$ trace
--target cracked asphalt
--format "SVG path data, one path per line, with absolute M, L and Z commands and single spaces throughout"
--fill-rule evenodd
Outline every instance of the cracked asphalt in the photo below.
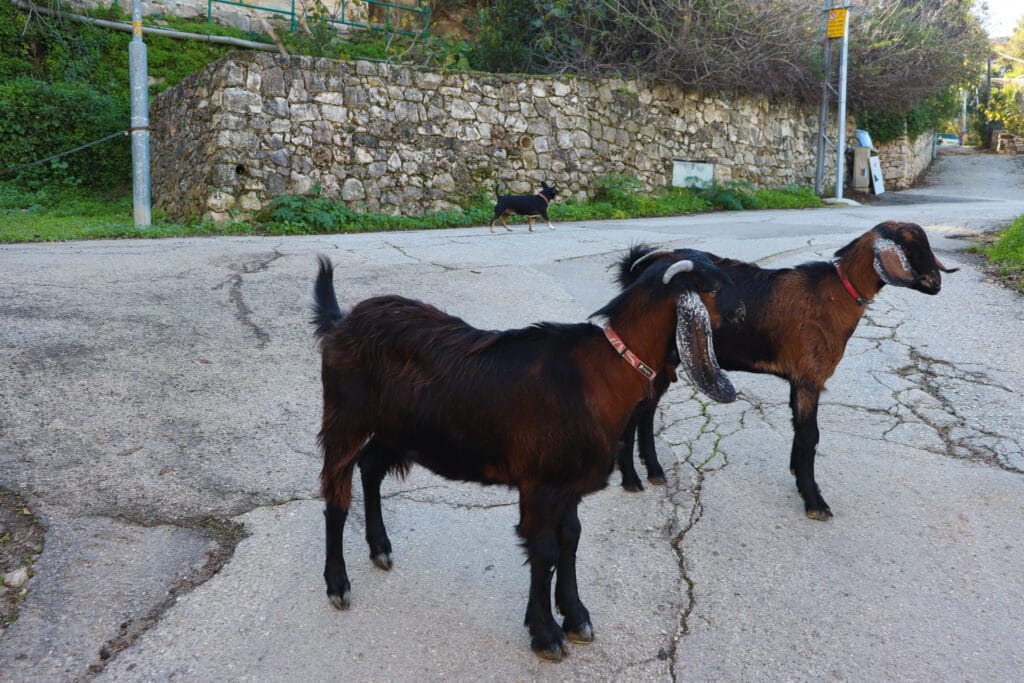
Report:
M 985 277 L 964 238 L 1000 228 L 1024 212 L 1024 158 L 943 149 L 921 186 L 863 206 L 557 225 L 557 230 L 491 235 L 487 228 L 289 238 L 214 238 L 0 246 L 0 486 L 18 492 L 48 530 L 16 622 L 0 634 L 0 681 L 155 680 L 1019 680 L 1024 668 L 1024 360 L 1024 299 Z M 366 550 L 358 487 L 345 541 L 354 601 L 348 613 L 332 609 L 323 593 L 323 508 L 318 499 L 319 360 L 308 320 L 316 254 L 327 253 L 336 265 L 335 284 L 343 306 L 376 294 L 397 293 L 428 301 L 482 328 L 511 328 L 542 320 L 581 321 L 613 296 L 610 262 L 634 241 L 699 248 L 776 267 L 822 258 L 883 219 L 920 222 L 946 266 L 958 266 L 936 297 L 887 286 L 870 306 L 821 402 L 818 481 L 836 516 L 827 524 L 807 519 L 787 466 L 791 435 L 787 385 L 776 378 L 732 372 L 739 399 L 729 406 L 709 403 L 681 381 L 665 396 L 656 423 L 659 453 L 670 483 L 628 495 L 614 472 L 608 488 L 584 500 L 578 568 L 581 594 L 593 617 L 596 640 L 554 666 L 532 656 L 522 623 L 529 578 L 513 529 L 519 513 L 514 492 L 446 481 L 418 468 L 405 480 L 386 479 L 383 505 L 397 565 L 390 573 L 374 567 Z

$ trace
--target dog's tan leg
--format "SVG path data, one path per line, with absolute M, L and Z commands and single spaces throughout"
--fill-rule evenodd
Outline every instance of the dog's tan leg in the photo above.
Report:
M 535 218 L 531 217 L 529 219 L 529 232 L 533 232 L 534 228 Z
M 493 221 L 490 224 L 490 231 L 493 235 L 494 231 L 494 227 L 495 221 L 491 220 Z
M 501 220 L 502 225 L 507 231 L 512 232 L 512 228 L 508 226 L 506 218 L 503 216 Z
M 555 228 L 551 222 L 549 220 L 548 222 L 549 228 L 552 230 L 556 229 Z

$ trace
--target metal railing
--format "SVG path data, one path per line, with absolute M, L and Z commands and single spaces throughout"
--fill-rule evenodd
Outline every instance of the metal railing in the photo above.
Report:
M 415 0 L 415 5 L 409 6 L 385 0 L 340 0 L 337 5 L 335 17 L 330 12 L 321 19 L 331 24 L 349 26 L 415 37 L 426 37 L 429 29 L 429 7 L 426 0 Z M 226 5 L 267 12 L 289 17 L 291 30 L 298 30 L 300 18 L 313 16 L 306 11 L 304 4 L 298 12 L 296 8 L 296 0 L 289 0 L 290 5 L 287 9 L 257 5 L 238 0 L 208 0 L 208 22 L 212 20 L 213 4 Z

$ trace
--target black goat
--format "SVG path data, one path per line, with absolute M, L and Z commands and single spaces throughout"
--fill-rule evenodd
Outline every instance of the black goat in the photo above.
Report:
M 742 322 L 723 319 L 715 313 L 713 301 L 705 299 L 712 321 L 714 350 L 722 369 L 777 375 L 790 383 L 790 404 L 794 429 L 790 466 L 809 518 L 825 521 L 833 515 L 814 478 L 815 451 L 819 438 L 817 415 L 820 394 L 842 358 L 847 343 L 873 297 L 886 284 L 908 287 L 933 296 L 941 290 L 941 272 L 951 272 L 934 256 L 923 228 L 913 223 L 883 222 L 837 251 L 833 262 L 810 262 L 793 268 L 764 269 L 749 263 L 707 255 L 736 285 L 748 311 Z M 634 436 L 651 483 L 664 483 L 665 477 L 654 448 L 653 423 L 657 402 L 670 385 L 671 373 L 662 371 L 654 383 L 655 395 L 640 402 L 624 433 L 616 457 L 626 490 L 643 489 L 633 465 Z M 642 275 L 643 256 L 657 250 L 638 244 L 619 262 L 619 283 L 625 288 Z M 669 368 L 676 362 L 670 357 L 666 362 Z
M 532 576 L 525 620 L 534 652 L 543 659 L 560 661 L 569 640 L 588 643 L 594 638 L 590 617 L 578 594 L 575 564 L 580 528 L 576 507 L 583 496 L 604 487 L 614 466 L 615 445 L 639 399 L 650 394 L 655 371 L 639 359 L 664 359 L 678 324 L 689 345 L 681 355 L 696 364 L 695 375 L 712 383 L 703 389 L 730 400 L 736 396 L 711 358 L 707 313 L 694 290 L 712 294 L 719 311 L 728 316 L 741 305 L 729 281 L 702 254 L 679 251 L 657 259 L 620 294 L 593 315 L 606 324 L 541 324 L 510 331 L 482 331 L 427 304 L 392 295 L 364 300 L 346 314 L 335 299 L 332 264 L 321 256 L 315 290 L 314 321 L 322 352 L 323 420 L 319 440 L 324 459 L 320 487 L 326 503 L 326 558 L 324 575 L 330 602 L 340 609 L 350 605 L 350 585 L 343 554 L 343 532 L 351 500 L 351 481 L 357 460 L 360 466 L 366 512 L 366 535 L 373 561 L 385 570 L 392 566 L 391 547 L 381 515 L 380 484 L 386 472 L 403 474 L 416 462 L 447 478 L 519 488 L 520 520 L 515 530 L 523 540 Z M 560 628 L 551 613 L 551 580 L 556 571 L 555 602 L 565 621 Z

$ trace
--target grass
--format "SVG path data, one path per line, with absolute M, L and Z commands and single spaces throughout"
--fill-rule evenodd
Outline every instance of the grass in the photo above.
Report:
M 89 239 L 144 238 L 251 234 L 266 235 L 291 235 L 416 230 L 489 225 L 494 200 L 486 191 L 467 198 L 464 207 L 414 216 L 396 216 L 384 213 L 360 212 L 316 193 L 308 196 L 285 195 L 274 198 L 268 208 L 250 220 L 217 225 L 209 221 L 176 223 L 155 212 L 152 226 L 145 228 L 134 226 L 130 188 L 99 195 L 78 188 L 54 186 L 30 192 L 9 183 L 0 183 L 0 243 L 44 242 Z M 823 205 L 810 188 L 789 187 L 775 190 L 757 190 L 738 184 L 703 189 L 667 188 L 649 196 L 633 190 L 633 186 L 613 188 L 593 201 L 570 200 L 552 205 L 549 214 L 554 223 L 589 220 L 668 216 L 740 208 L 803 208 Z M 512 217 L 511 222 L 525 222 L 526 218 Z
M 1007 282 L 1020 292 L 1024 293 L 1024 215 L 1017 218 L 1008 228 L 1000 233 L 992 244 L 976 249 L 990 259 L 991 263 L 998 268 L 998 274 Z

